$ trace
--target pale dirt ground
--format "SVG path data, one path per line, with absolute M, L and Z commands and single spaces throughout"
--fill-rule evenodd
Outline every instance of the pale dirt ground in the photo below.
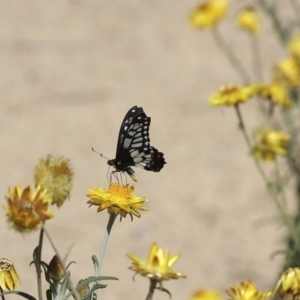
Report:
M 173 299 L 187 299 L 196 288 L 216 288 L 223 290 L 242 280 L 252 279 L 261 289 L 272 286 L 282 263 L 281 257 L 270 258 L 274 250 L 281 249 L 282 229 L 273 219 L 276 214 L 274 207 L 254 166 L 238 128 L 233 110 L 229 108 L 210 108 L 207 104 L 207 97 L 222 84 L 233 83 L 241 84 L 241 79 L 234 73 L 208 32 L 195 32 L 188 27 L 186 17 L 198 1 L 141 0 L 87 1 L 1 1 L 0 18 L 1 122 L 0 137 L 2 146 L 0 191 L 4 198 L 9 187 L 19 183 L 25 186 L 33 182 L 33 167 L 40 158 L 48 154 L 63 155 L 71 159 L 75 174 L 72 198 L 60 210 L 56 210 L 56 218 L 46 223 L 47 227 L 62 255 L 72 242 L 76 244 L 69 259 L 78 261 L 71 269 L 74 282 L 93 273 L 91 255 L 98 253 L 108 216 L 106 212 L 97 214 L 96 209 L 87 207 L 86 187 L 97 186 L 108 187 L 106 176 L 108 166 L 105 161 L 91 151 L 92 146 L 113 159 L 120 125 L 127 110 L 134 105 L 142 106 L 151 118 L 151 143 L 165 154 L 167 164 L 160 174 L 137 169 L 139 180 L 135 193 L 149 197 L 149 212 L 143 212 L 142 217 L 131 222 L 129 217 L 114 225 L 103 268 L 103 275 L 117 276 L 120 282 L 109 282 L 108 288 L 100 292 L 101 299 L 144 299 L 149 282 L 138 275 L 132 282 L 133 272 L 127 269 L 131 262 L 124 254 L 132 252 L 145 259 L 151 244 L 155 241 L 162 247 L 171 249 L 171 254 L 183 254 L 173 268 L 186 274 L 189 278 L 168 282 L 164 285 L 173 293 Z M 22 236 L 8 229 L 3 212 L 0 232 L 1 256 L 14 262 L 22 282 L 22 290 L 36 295 L 35 270 L 29 266 L 33 248 L 37 245 L 38 233 Z M 223 25 L 222 30 L 232 48 L 242 56 L 247 67 L 251 66 L 251 45 L 246 34 L 237 31 L 233 21 Z M 266 21 L 264 25 L 265 34 L 263 55 L 266 79 L 269 75 L 268 67 L 286 54 L 278 45 L 271 26 Z M 255 104 L 249 103 L 243 107 L 249 126 L 260 125 Z M 54 253 L 47 241 L 42 256 L 48 262 Z M 168 299 L 167 294 L 157 293 L 154 299 Z

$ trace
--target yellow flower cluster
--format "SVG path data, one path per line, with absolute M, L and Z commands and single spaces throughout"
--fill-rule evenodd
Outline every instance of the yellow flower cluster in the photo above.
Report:
M 237 25 L 241 28 L 246 30 L 251 33 L 251 34 L 256 35 L 259 33 L 260 24 L 259 17 L 257 12 L 254 8 L 250 7 L 252 8 L 243 9 L 238 15 L 237 20 Z
M 203 3 L 196 7 L 193 11 L 190 16 L 190 24 L 195 28 L 210 28 L 214 26 L 226 15 L 228 8 L 228 2 L 225 0 L 210 0 L 208 1 Z
M 4 209 L 6 213 L 8 221 L 11 227 L 22 233 L 33 231 L 41 227 L 44 223 L 47 220 L 54 217 L 53 212 L 48 209 L 48 206 L 55 204 L 60 207 L 69 195 L 72 185 L 71 181 L 73 176 L 68 160 L 62 157 L 58 158 L 48 155 L 46 159 L 41 159 L 39 163 L 35 168 L 35 188 L 29 186 L 23 189 L 21 185 L 9 189 L 8 197 L 6 197 L 7 205 Z
M 253 153 L 257 159 L 263 160 L 267 162 L 273 162 L 277 155 L 286 155 L 288 143 L 290 139 L 289 135 L 283 132 L 275 131 L 271 129 L 267 128 L 262 128 L 255 131 L 254 134 L 255 145 L 253 149 Z
M 298 60 L 293 57 L 289 57 L 287 58 L 282 60 L 274 66 L 274 80 L 276 81 L 280 81 L 288 86 L 295 87 L 299 87 L 300 85 L 300 66 Z
M 255 86 L 253 85 L 242 87 L 241 87 L 234 85 L 231 85 L 227 86 L 221 86 L 220 91 L 211 95 L 208 101 L 211 106 L 217 106 L 226 105 L 230 106 L 245 102 L 249 100 L 254 94 L 256 90 Z
M 287 108 L 291 107 L 293 103 L 292 102 L 286 89 L 280 82 L 275 82 L 275 81 L 269 84 L 261 84 L 257 85 L 257 94 L 262 98 L 264 98 L 270 100 L 273 105 L 279 105 L 284 107 Z

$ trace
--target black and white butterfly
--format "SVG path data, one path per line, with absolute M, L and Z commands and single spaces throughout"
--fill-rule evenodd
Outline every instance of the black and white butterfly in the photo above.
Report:
M 115 172 L 125 172 L 129 174 L 134 181 L 137 181 L 137 176 L 130 166 L 139 167 L 149 171 L 158 172 L 163 168 L 164 164 L 166 164 L 163 153 L 158 151 L 158 150 L 150 145 L 149 130 L 151 118 L 146 116 L 146 115 L 141 107 L 133 106 L 127 113 L 122 123 L 120 128 L 115 159 L 108 160 L 108 165 L 115 167 Z

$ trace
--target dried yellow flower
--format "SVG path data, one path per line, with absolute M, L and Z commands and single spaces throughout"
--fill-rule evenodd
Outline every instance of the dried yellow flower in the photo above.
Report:
M 72 187 L 72 183 L 73 173 L 71 169 L 70 162 L 69 160 L 63 157 L 53 157 L 52 155 L 48 155 L 46 159 L 40 159 L 39 164 L 35 168 L 35 172 L 34 176 L 36 185 L 40 185 L 44 189 L 46 190 L 48 194 L 51 199 L 51 204 L 55 204 L 59 207 L 63 204 L 66 199 L 70 197 L 70 192 Z
M 8 207 L 3 207 L 7 215 L 8 221 L 12 227 L 18 231 L 23 233 L 32 231 L 37 229 L 41 227 L 44 222 L 49 219 L 54 217 L 53 211 L 48 210 L 48 205 L 51 205 L 51 200 L 44 189 L 43 191 L 39 185 L 34 189 L 29 186 L 24 189 L 19 184 L 15 188 L 9 188 L 9 194 L 6 198 Z
M 17 273 L 14 267 L 13 263 L 6 259 L 2 258 L 1 260 L 0 258 L 0 286 L 3 291 L 8 291 L 13 290 L 20 285 L 20 281 Z

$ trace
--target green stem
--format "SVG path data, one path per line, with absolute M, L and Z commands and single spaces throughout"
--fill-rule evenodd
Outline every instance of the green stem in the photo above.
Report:
M 36 268 L 37 278 L 38 294 L 39 300 L 42 300 L 43 298 L 42 288 L 41 269 L 41 259 L 42 253 L 43 239 L 44 233 L 43 226 L 40 230 L 39 241 L 39 245 L 38 243 L 36 262 L 35 266 Z
M 0 286 L 0 290 L 1 298 L 3 300 L 5 300 L 5 296 L 3 295 L 3 291 L 4 292 L 2 288 Z
M 278 159 L 275 159 L 275 164 L 276 174 L 277 180 L 281 195 L 282 195 L 282 201 L 281 201 L 283 205 L 284 209 L 288 208 L 287 207 L 287 199 L 284 187 L 284 183 L 283 178 L 280 171 L 280 167 L 279 164 Z
M 68 272 L 66 269 L 65 264 L 61 258 L 59 253 L 50 236 L 47 231 L 45 227 L 43 227 L 43 229 L 51 245 L 59 260 L 60 261 L 63 268 L 65 277 L 66 277 L 69 284 L 69 287 L 72 292 L 74 297 L 76 300 L 80 300 L 81 299 L 72 282 Z
M 219 47 L 223 52 L 233 67 L 241 77 L 245 85 L 251 82 L 250 77 L 245 69 L 242 65 L 238 58 L 236 56 L 232 51 L 230 47 L 227 45 L 218 29 L 218 27 L 214 27 L 213 31 L 212 29 L 212 34 L 216 42 Z
M 277 194 L 273 187 L 271 182 L 268 179 L 266 175 L 257 158 L 253 155 L 252 157 L 253 157 L 255 164 L 265 183 L 267 187 L 267 189 L 272 197 L 278 210 L 283 221 L 289 230 L 292 237 L 294 241 L 298 248 L 299 250 L 300 248 L 300 242 L 298 237 L 297 232 L 293 224 L 285 212 L 281 204 Z M 239 127 L 241 130 L 243 134 L 248 147 L 251 151 L 252 150 L 252 146 L 244 124 L 240 110 L 238 105 L 235 105 L 235 109 L 238 117 L 239 123 Z
M 262 8 L 267 14 L 271 20 L 282 45 L 285 46 L 285 45 L 289 38 L 289 34 L 287 30 L 283 27 L 279 18 L 277 14 L 277 12 L 276 8 L 274 4 L 267 4 L 265 0 L 260 0 L 258 1 Z
M 257 36 L 253 36 L 252 39 L 252 45 L 253 59 L 253 63 L 254 73 L 256 78 L 259 82 L 263 82 L 263 77 L 261 55 L 260 50 L 258 37 Z
M 108 241 L 112 227 L 117 216 L 117 214 L 111 213 L 109 219 L 106 229 L 101 246 L 98 260 L 99 266 L 98 270 L 98 274 L 96 274 L 96 276 L 100 276 L 101 270 L 102 265 Z
M 146 300 L 152 300 L 152 298 L 154 294 L 155 289 L 157 282 L 157 280 L 151 279 L 150 280 L 150 284 L 149 291 L 147 295 Z

